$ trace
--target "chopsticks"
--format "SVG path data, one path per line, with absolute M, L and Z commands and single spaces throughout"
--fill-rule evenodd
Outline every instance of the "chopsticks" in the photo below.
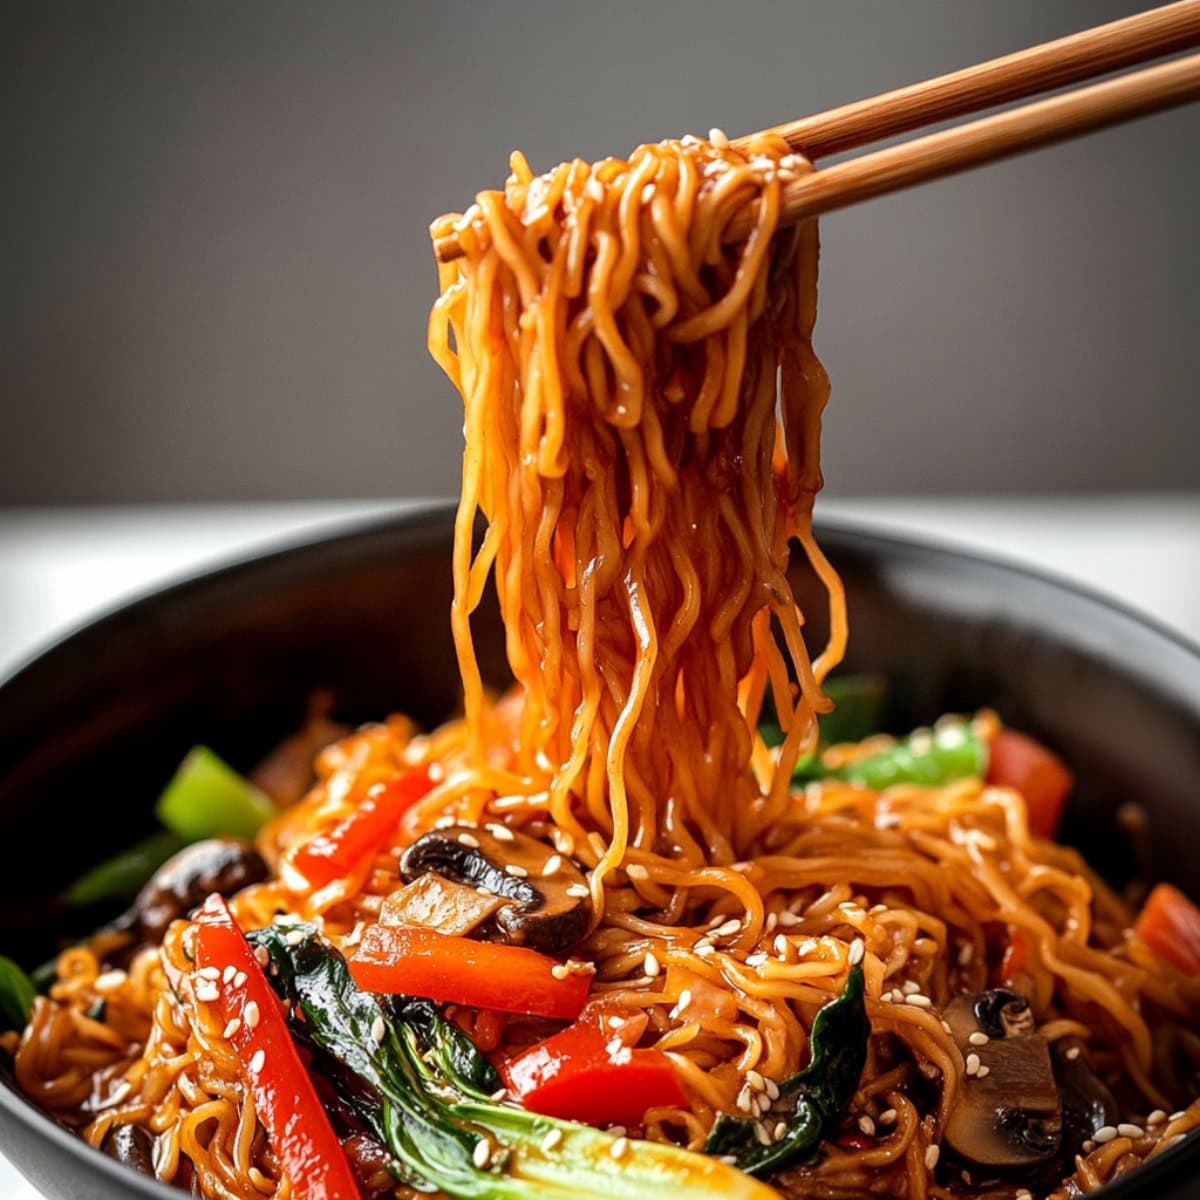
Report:
M 1181 1 L 916 84 L 816 114 L 766 131 L 783 137 L 796 150 L 812 160 L 1129 67 L 1200 45 L 1200 0 Z M 808 173 L 784 187 L 781 224 L 828 212 L 1200 98 L 1200 53 L 1133 72 L 921 137 Z M 452 261 L 463 253 L 455 237 L 439 237 L 434 248 L 439 261 Z M 726 237 L 732 241 L 749 235 L 751 218 L 730 224 Z M 734 140 L 734 145 L 748 145 L 758 134 Z

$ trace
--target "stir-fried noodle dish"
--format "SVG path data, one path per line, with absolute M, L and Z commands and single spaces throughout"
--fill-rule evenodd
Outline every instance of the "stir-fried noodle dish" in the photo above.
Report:
M 435 1194 L 483 1200 L 608 1197 L 1077 1197 L 1165 1152 L 1200 1120 L 1200 910 L 1169 884 L 1118 895 L 1055 833 L 1072 785 L 1070 765 L 990 711 L 952 715 L 899 737 L 880 733 L 881 678 L 838 673 L 848 633 L 842 584 L 812 535 L 820 427 L 829 384 L 812 348 L 818 250 L 815 224 L 781 225 L 781 188 L 812 167 L 772 136 L 734 148 L 715 133 L 536 175 L 515 155 L 506 185 L 432 227 L 443 256 L 428 342 L 465 406 L 465 452 L 454 544 L 451 623 L 464 700 L 460 717 L 427 731 L 400 714 L 352 731 L 317 699 L 308 723 L 244 779 L 206 748 L 193 750 L 158 802 L 163 831 L 79 879 L 67 899 L 126 899 L 124 914 L 29 978 L 4 962 L 1 1046 L 25 1095 L 100 1150 L 195 1196 L 295 1200 Z M 490 692 L 477 665 L 471 619 L 490 583 L 499 600 L 512 688 Z M 788 579 L 793 558 L 823 585 L 828 641 L 815 646 Z

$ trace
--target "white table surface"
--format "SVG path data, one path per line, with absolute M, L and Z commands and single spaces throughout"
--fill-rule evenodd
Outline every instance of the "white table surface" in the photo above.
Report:
M 167 581 L 284 541 L 305 537 L 400 507 L 395 501 L 285 504 L 13 509 L 0 512 L 0 675 L 86 618 Z M 959 499 L 951 497 L 822 502 L 817 511 L 836 518 L 852 517 L 882 528 L 966 546 L 1032 564 L 1116 597 L 1200 644 L 1200 493 L 1082 498 Z M 0 1200 L 37 1200 L 38 1194 L 0 1157 Z

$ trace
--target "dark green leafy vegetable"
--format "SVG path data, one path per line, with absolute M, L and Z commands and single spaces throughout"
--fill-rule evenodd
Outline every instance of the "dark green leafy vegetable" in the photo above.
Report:
M 188 842 L 223 835 L 251 838 L 276 811 L 267 796 L 205 746 L 196 746 L 188 754 L 160 796 L 154 813 L 165 827 Z
M 0 956 L 0 1029 L 25 1029 L 35 1000 L 36 990 L 32 981 L 22 968 L 8 958 Z
M 624 1153 L 612 1156 L 617 1139 L 593 1128 L 535 1114 L 488 1098 L 500 1083 L 496 1073 L 467 1038 L 428 1001 L 403 997 L 378 998 L 357 988 L 341 955 L 322 940 L 313 925 L 291 924 L 251 932 L 248 940 L 268 953 L 272 985 L 303 1017 L 292 1021 L 294 1034 L 314 1050 L 314 1066 L 323 1072 L 393 1156 L 396 1177 L 427 1190 L 432 1186 L 462 1200 L 561 1200 L 663 1200 L 663 1196 L 732 1197 L 736 1200 L 772 1200 L 774 1192 L 716 1159 L 657 1143 L 630 1141 Z M 477 1148 L 486 1141 L 488 1157 Z
M 865 1064 L 870 1027 L 864 1004 L 864 979 L 861 964 L 851 967 L 842 995 L 819 1010 L 812 1027 L 810 1064 L 780 1085 L 780 1095 L 762 1120 L 769 1129 L 782 1120 L 787 1128 L 782 1137 L 768 1145 L 760 1145 L 754 1120 L 722 1115 L 715 1124 L 705 1149 L 711 1154 L 736 1156 L 738 1168 L 756 1175 L 767 1175 L 812 1155 L 824 1135 L 839 1118 L 854 1093 Z
M 130 900 L 151 877 L 157 869 L 184 846 L 184 840 L 174 833 L 163 830 L 152 834 L 87 871 L 64 891 L 63 900 L 72 906 L 82 906 L 112 899 Z

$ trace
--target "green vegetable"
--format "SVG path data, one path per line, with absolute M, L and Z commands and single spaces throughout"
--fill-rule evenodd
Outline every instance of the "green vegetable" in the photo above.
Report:
M 756 1138 L 756 1120 L 721 1115 L 715 1124 L 705 1149 L 711 1154 L 734 1155 L 741 1170 L 757 1175 L 770 1174 L 812 1155 L 825 1133 L 836 1123 L 856 1089 L 865 1063 L 870 1027 L 864 1004 L 864 979 L 861 964 L 851 968 L 842 994 L 819 1010 L 812 1027 L 810 1064 L 780 1085 L 780 1095 L 763 1119 L 768 1129 L 782 1120 L 787 1130 L 781 1138 L 764 1147 Z
M 818 717 L 819 738 L 818 746 L 822 749 L 831 745 L 860 741 L 878 730 L 882 724 L 887 687 L 886 678 L 877 674 L 851 674 L 827 679 L 823 690 L 834 701 L 835 709 Z M 780 745 L 785 738 L 774 715 L 771 711 L 760 721 L 759 732 L 768 746 Z
M 268 797 L 206 747 L 196 746 L 190 751 L 161 795 L 155 810 L 157 817 L 165 827 L 189 843 L 224 834 L 250 839 L 275 811 Z
M 0 1029 L 10 1029 L 23 1030 L 27 1023 L 34 1004 L 36 991 L 33 983 L 23 969 L 10 959 L 0 956 Z
M 986 745 L 977 735 L 968 721 L 944 723 L 934 730 L 919 730 L 881 750 L 848 764 L 835 773 L 840 778 L 878 790 L 903 783 L 939 786 L 959 779 L 982 776 L 986 772 L 988 757 Z
M 380 998 L 357 989 L 340 954 L 322 940 L 313 925 L 291 924 L 251 932 L 248 940 L 269 953 L 271 982 L 290 1008 L 298 1004 L 303 1019 L 293 1019 L 293 1032 L 314 1050 L 314 1066 L 323 1072 L 394 1157 L 393 1172 L 402 1180 L 428 1191 L 431 1186 L 462 1200 L 621 1200 L 662 1200 L 667 1196 L 774 1200 L 775 1194 L 747 1176 L 714 1159 L 666 1145 L 631 1140 L 619 1160 L 611 1155 L 617 1139 L 592 1128 L 536 1114 L 488 1099 L 500 1082 L 494 1070 L 458 1028 L 442 1018 L 437 1007 L 426 1000 L 398 997 Z M 483 1166 L 475 1164 L 476 1149 L 485 1139 L 490 1149 Z M 546 1136 L 555 1131 L 562 1137 L 547 1149 Z
M 111 899 L 132 899 L 158 868 L 185 845 L 183 839 L 175 833 L 159 831 L 112 856 L 86 872 L 67 888 L 63 894 L 64 901 L 73 906 L 83 906 Z

